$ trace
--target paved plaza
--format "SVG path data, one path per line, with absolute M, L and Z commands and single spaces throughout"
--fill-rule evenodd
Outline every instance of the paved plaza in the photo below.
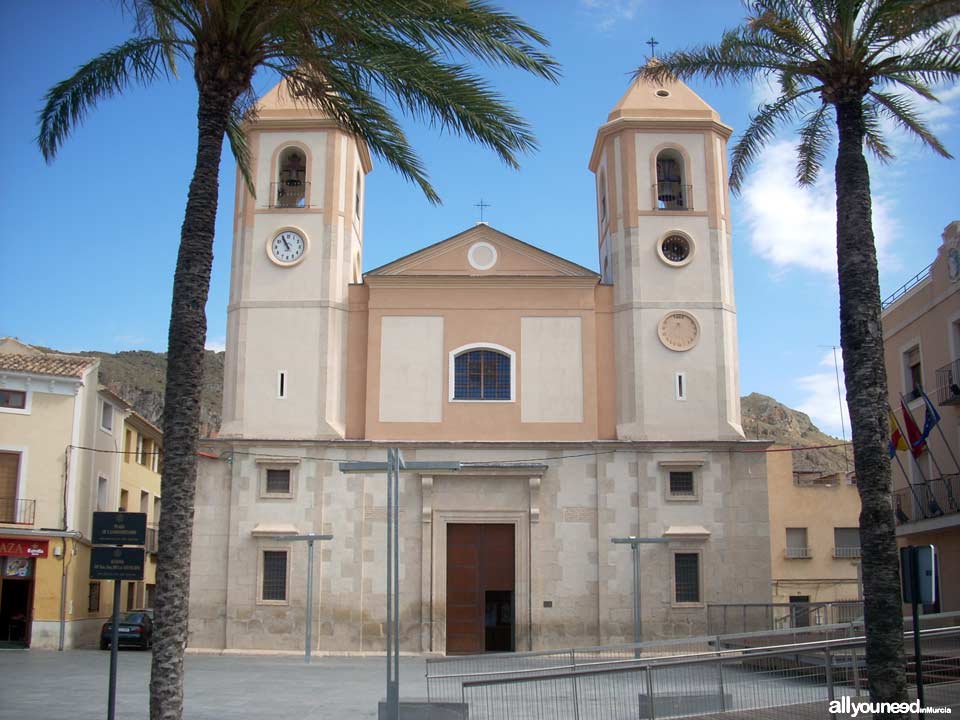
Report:
M 384 696 L 386 674 L 384 657 L 314 657 L 311 665 L 305 665 L 302 656 L 234 656 L 188 655 L 186 659 L 185 720 L 242 720 L 267 717 L 273 720 L 347 720 L 376 717 L 377 701 Z M 106 716 L 109 661 L 109 652 L 78 650 L 63 652 L 32 650 L 0 650 L 0 697 L 0 718 L 6 720 L 103 720 Z M 148 716 L 148 692 L 150 653 L 126 649 L 120 653 L 117 720 L 145 720 Z M 401 657 L 401 697 L 426 697 L 423 657 Z

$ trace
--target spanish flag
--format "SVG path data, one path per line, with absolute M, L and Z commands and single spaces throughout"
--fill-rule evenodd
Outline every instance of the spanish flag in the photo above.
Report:
M 904 451 L 909 449 L 908 445 L 899 428 L 892 411 L 888 409 L 890 435 L 890 439 L 888 447 L 888 454 L 891 459 L 895 457 L 898 450 Z

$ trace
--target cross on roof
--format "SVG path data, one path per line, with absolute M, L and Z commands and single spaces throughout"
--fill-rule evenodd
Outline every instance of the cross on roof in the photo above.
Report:
M 484 210 L 492 206 L 487 203 L 481 198 L 480 202 L 473 206 L 480 208 L 480 222 L 485 222 L 484 217 Z
M 661 44 L 652 37 L 645 43 L 651 47 L 651 58 L 656 58 L 656 51 L 655 49 L 656 45 Z

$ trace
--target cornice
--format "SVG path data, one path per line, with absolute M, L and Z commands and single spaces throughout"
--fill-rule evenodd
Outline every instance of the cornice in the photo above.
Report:
M 488 287 L 537 288 L 561 286 L 570 287 L 594 288 L 599 282 L 599 277 L 571 276 L 541 276 L 487 275 L 478 276 L 462 275 L 364 275 L 365 283 L 371 287 L 392 288 L 467 288 Z
M 596 172 L 599 165 L 603 143 L 608 136 L 628 129 L 641 129 L 648 132 L 694 133 L 713 132 L 719 134 L 726 140 L 732 135 L 733 128 L 719 121 L 701 118 L 697 119 L 685 118 L 655 118 L 621 117 L 606 123 L 599 128 L 591 154 L 588 166 L 592 172 Z

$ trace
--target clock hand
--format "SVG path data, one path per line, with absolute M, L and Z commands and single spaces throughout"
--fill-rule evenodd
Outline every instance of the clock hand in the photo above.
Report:
M 285 238 L 281 237 L 281 239 L 285 247 L 288 251 L 290 250 L 290 246 L 289 245 Z

